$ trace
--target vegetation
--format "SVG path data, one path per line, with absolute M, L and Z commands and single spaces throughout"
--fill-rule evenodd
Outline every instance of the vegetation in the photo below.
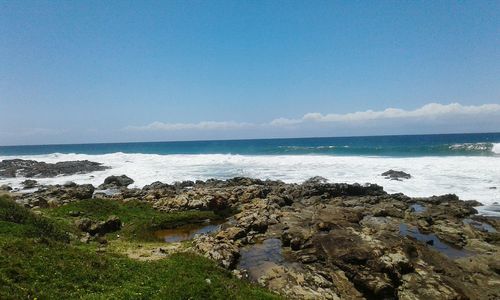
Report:
M 141 224 L 145 226 L 171 226 L 185 222 L 190 218 L 198 219 L 210 217 L 210 214 L 198 213 L 169 214 L 157 212 L 139 203 L 121 203 L 113 201 L 87 200 L 43 212 L 44 216 L 36 215 L 5 197 L 0 197 L 0 299 L 157 299 L 273 299 L 278 297 L 266 291 L 236 278 L 229 272 L 219 267 L 209 260 L 194 254 L 186 253 L 173 254 L 163 259 L 148 262 L 138 261 L 109 251 L 101 252 L 97 243 L 83 244 L 70 239 L 65 231 L 72 228 L 72 222 L 68 216 L 70 210 L 79 210 L 87 216 L 97 219 L 105 219 L 110 213 L 119 216 L 126 224 Z M 139 228 L 134 225 L 129 228 Z
M 152 233 L 156 230 L 174 228 L 189 223 L 203 222 L 208 219 L 215 220 L 223 217 L 211 211 L 187 211 L 166 213 L 154 209 L 146 203 L 138 201 L 133 201 L 123 202 L 110 200 L 96 199 L 90 199 L 82 201 L 74 202 L 57 208 L 44 210 L 43 213 L 62 224 L 71 225 L 75 218 L 70 217 L 71 214 L 77 212 L 82 216 L 98 221 L 104 220 L 113 215 L 118 216 L 125 225 L 120 233 L 123 238 L 131 240 L 147 241 L 151 241 L 155 238 Z

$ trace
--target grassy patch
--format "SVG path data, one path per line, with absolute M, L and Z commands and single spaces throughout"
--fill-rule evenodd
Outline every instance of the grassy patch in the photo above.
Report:
M 100 253 L 96 252 L 97 245 L 83 245 L 65 242 L 64 234 L 65 227 L 61 227 L 60 222 L 52 222 L 51 217 L 62 219 L 65 213 L 63 209 L 44 214 L 49 218 L 34 215 L 29 211 L 18 206 L 8 199 L 0 197 L 0 299 L 178 299 L 277 299 L 275 295 L 248 283 L 237 279 L 229 272 L 217 266 L 214 262 L 194 254 L 182 253 L 172 255 L 164 259 L 148 262 L 142 262 L 108 252 Z M 128 222 L 132 222 L 132 215 L 126 216 L 131 211 L 126 209 L 121 216 Z M 94 211 L 96 219 L 98 213 L 102 218 L 106 217 L 104 213 Z M 111 210 L 107 212 L 119 215 L 121 214 Z M 171 220 L 179 220 L 178 216 Z
M 69 242 L 69 237 L 66 231 L 44 217 L 33 214 L 31 211 L 18 205 L 12 201 L 6 196 L 0 196 L 0 221 L 2 225 L 0 229 L 0 233 L 7 235 L 23 236 L 28 237 L 53 239 L 60 241 Z
M 76 218 L 69 217 L 70 213 L 77 211 L 81 213 L 81 216 L 87 217 L 93 220 L 106 220 L 109 216 L 114 215 L 118 216 L 122 221 L 124 225 L 120 233 L 124 238 L 145 241 L 150 241 L 154 239 L 153 232 L 157 230 L 177 227 L 189 223 L 201 222 L 207 219 L 219 219 L 223 216 L 218 215 L 211 211 L 187 211 L 166 213 L 154 209 L 147 203 L 136 201 L 123 202 L 114 200 L 104 199 L 91 199 L 71 203 L 54 209 L 46 209 L 42 212 L 50 218 L 69 224 Z

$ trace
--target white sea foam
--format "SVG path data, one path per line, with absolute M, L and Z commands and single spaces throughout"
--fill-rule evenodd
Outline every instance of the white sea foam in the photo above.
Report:
M 141 187 L 155 181 L 170 183 L 175 181 L 217 178 L 223 179 L 238 176 L 245 176 L 266 179 L 277 179 L 287 182 L 301 182 L 313 176 L 323 176 L 331 182 L 363 183 L 367 182 L 380 184 L 390 193 L 401 192 L 410 196 L 426 196 L 455 193 L 462 199 L 473 199 L 489 205 L 500 201 L 500 157 L 455 156 L 441 157 L 422 157 L 404 158 L 312 155 L 292 155 L 258 156 L 221 154 L 179 155 L 135 154 L 116 153 L 100 155 L 68 154 L 55 153 L 47 155 L 17 156 L 19 158 L 50 162 L 74 160 L 90 160 L 102 163 L 113 168 L 88 174 L 36 179 L 43 184 L 53 184 L 71 181 L 81 184 L 90 183 L 96 186 L 102 183 L 107 176 L 125 174 L 135 179 L 134 186 Z M 400 170 L 411 174 L 413 178 L 403 181 L 390 181 L 379 175 L 390 169 Z M 0 179 L 0 184 L 10 184 L 16 188 L 24 178 Z M 500 152 L 500 144 L 495 144 L 496 150 Z M 0 160 L 13 158 L 0 156 Z
M 500 154 L 500 143 L 494 143 L 491 151 L 496 154 Z

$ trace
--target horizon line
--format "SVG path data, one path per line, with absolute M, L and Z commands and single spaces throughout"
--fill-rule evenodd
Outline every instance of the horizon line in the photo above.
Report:
M 58 146 L 81 145 L 92 145 L 115 144 L 130 144 L 153 143 L 177 143 L 200 142 L 234 141 L 247 141 L 270 140 L 278 140 L 301 139 L 316 139 L 339 138 L 350 138 L 377 137 L 400 136 L 426 136 L 441 135 L 482 134 L 500 134 L 500 131 L 496 132 L 463 132 L 441 133 L 432 133 L 410 134 L 390 134 L 368 135 L 354 135 L 324 136 L 313 136 L 291 137 L 281 137 L 259 138 L 247 138 L 215 139 L 172 140 L 152 141 L 134 141 L 112 142 L 95 142 L 73 143 L 61 143 L 39 144 L 4 145 L 0 145 L 0 148 L 9 147 L 22 147 L 45 146 Z

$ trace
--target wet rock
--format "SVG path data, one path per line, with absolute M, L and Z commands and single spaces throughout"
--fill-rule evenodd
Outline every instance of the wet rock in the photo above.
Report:
M 50 163 L 40 162 L 32 160 L 13 159 L 11 160 L 6 160 L 0 161 L 0 177 L 5 177 L 9 178 L 18 177 L 29 177 L 27 178 L 36 177 L 41 178 L 54 177 L 62 175 L 66 175 L 81 174 L 104 170 L 109 168 L 99 163 L 86 160 L 82 161 L 69 161 L 54 163 L 55 164 Z
M 103 184 L 99 186 L 99 189 L 106 189 L 120 187 L 126 187 L 131 184 L 135 181 L 129 177 L 125 175 L 121 175 L 119 176 L 111 175 L 113 176 L 109 176 L 105 179 Z
M 64 183 L 63 186 L 67 188 L 73 188 L 77 187 L 77 184 L 75 182 L 71 181 L 68 181 Z
M 21 186 L 22 185 L 24 189 L 29 189 L 34 188 L 38 186 L 38 182 L 35 180 L 28 179 L 21 182 Z
M 395 180 L 410 179 L 411 177 L 411 175 L 402 171 L 398 171 L 394 170 L 391 169 L 391 170 L 385 172 L 381 174 L 381 176 L 385 176 L 388 179 Z

